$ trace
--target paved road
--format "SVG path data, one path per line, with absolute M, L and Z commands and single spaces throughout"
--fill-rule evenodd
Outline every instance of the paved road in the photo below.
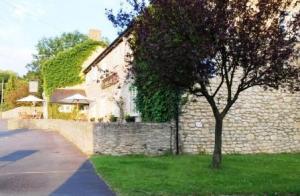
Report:
M 63 137 L 54 132 L 34 131 L 24 130 L 6 131 L 4 122 L 0 121 L 0 196 L 8 195 L 17 196 L 36 196 L 51 195 L 92 196 L 100 195 L 107 196 L 114 195 L 102 180 L 96 175 L 92 166 L 85 156 L 70 143 L 66 141 Z

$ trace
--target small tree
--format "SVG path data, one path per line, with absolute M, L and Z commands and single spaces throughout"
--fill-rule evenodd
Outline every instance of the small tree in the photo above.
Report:
M 28 85 L 27 81 L 21 79 L 14 75 L 12 75 L 8 80 L 6 87 L 4 91 L 4 101 L 6 109 L 11 109 L 16 107 L 19 105 L 17 101 L 17 100 L 22 98 L 28 95 L 29 91 L 28 90 Z
M 112 11 L 108 12 L 109 17 L 113 23 L 120 27 L 131 26 L 133 37 L 130 43 L 135 60 L 148 63 L 151 69 L 159 77 L 161 82 L 182 89 L 191 94 L 204 97 L 211 107 L 215 120 L 215 143 L 212 162 L 213 168 L 220 168 L 222 159 L 222 143 L 223 119 L 238 99 L 241 93 L 250 88 L 257 86 L 275 89 L 288 86 L 290 90 L 296 90 L 299 83 L 299 67 L 292 62 L 299 57 L 299 50 L 296 46 L 299 41 L 300 29 L 300 15 L 295 1 L 291 0 L 191 0 L 155 0 L 146 9 L 144 1 L 127 0 L 133 5 L 133 11 L 127 12 L 122 10 L 115 16 Z M 138 66 L 133 66 L 133 73 L 137 75 L 142 71 Z M 218 100 L 221 96 L 224 102 L 219 105 Z

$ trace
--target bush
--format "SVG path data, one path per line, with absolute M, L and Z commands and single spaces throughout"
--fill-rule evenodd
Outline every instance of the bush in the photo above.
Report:
M 125 121 L 128 122 L 135 122 L 135 117 L 134 116 L 126 115 L 125 117 Z
M 116 116 L 112 115 L 109 116 L 109 121 L 112 122 L 117 122 L 118 118 Z

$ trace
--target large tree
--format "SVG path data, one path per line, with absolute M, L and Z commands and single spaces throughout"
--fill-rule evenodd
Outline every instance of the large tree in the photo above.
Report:
M 133 8 L 130 12 L 122 10 L 115 15 L 110 10 L 108 14 L 110 19 L 116 25 L 122 28 L 127 27 L 131 28 L 133 37 L 130 41 L 132 53 L 136 61 L 147 62 L 150 68 L 159 78 L 161 82 L 183 90 L 193 95 L 205 97 L 211 108 L 215 119 L 215 142 L 212 163 L 213 168 L 220 168 L 222 158 L 222 143 L 223 119 L 238 99 L 242 92 L 250 88 L 258 86 L 266 89 L 270 88 L 274 89 L 285 88 L 296 91 L 299 84 L 299 67 L 294 63 L 296 58 L 299 58 L 299 49 L 298 45 L 300 32 L 300 16 L 296 1 L 290 0 L 154 0 L 150 6 L 146 7 L 144 1 L 129 0 Z M 137 64 L 133 64 L 133 73 L 139 75 L 142 71 Z
M 25 77 L 28 79 L 37 79 L 41 80 L 42 79 L 41 74 L 41 68 L 43 63 L 52 57 L 56 56 L 58 53 L 75 46 L 78 44 L 83 42 L 87 40 L 88 38 L 87 36 L 83 34 L 76 31 L 75 32 L 67 33 L 62 33 L 61 35 L 54 37 L 48 38 L 44 38 L 39 41 L 38 42 L 36 46 L 37 53 L 33 54 L 33 58 L 32 62 L 26 65 L 28 71 Z
M 21 104 L 17 102 L 17 100 L 28 95 L 28 82 L 25 80 L 15 75 L 11 75 L 9 78 L 4 91 L 4 105 L 5 105 L 3 109 L 8 110 L 8 109 L 12 109 L 20 105 Z
M 3 81 L 3 89 L 1 87 L 2 87 L 0 83 L 0 99 L 1 105 L 3 100 L 4 101 L 2 97 L 4 94 L 5 84 L 8 82 L 9 78 L 13 76 L 15 77 L 18 75 L 14 72 L 9 70 L 0 70 L 0 82 L 1 84 Z M 1 91 L 3 90 L 3 92 Z

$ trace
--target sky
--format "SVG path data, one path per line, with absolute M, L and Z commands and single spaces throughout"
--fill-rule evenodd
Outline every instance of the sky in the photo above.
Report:
M 103 37 L 107 37 L 112 42 L 117 36 L 117 30 L 106 17 L 105 12 L 105 8 L 116 10 L 118 10 L 124 1 L 125 0 L 0 0 L 0 70 L 11 70 L 17 72 L 20 76 L 27 72 L 25 66 L 32 61 L 32 56 L 35 52 L 35 46 L 39 40 L 45 37 L 51 37 L 59 35 L 64 32 L 71 32 L 78 30 L 79 32 L 87 34 L 89 30 L 93 28 L 100 29 Z

